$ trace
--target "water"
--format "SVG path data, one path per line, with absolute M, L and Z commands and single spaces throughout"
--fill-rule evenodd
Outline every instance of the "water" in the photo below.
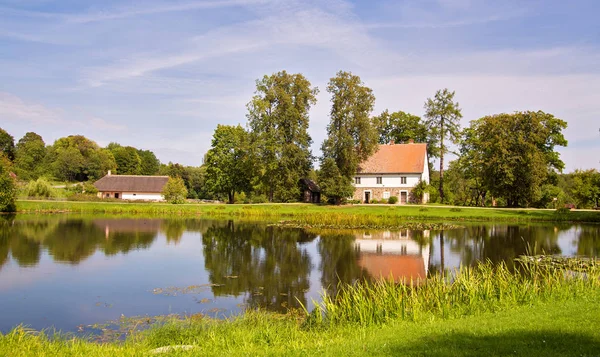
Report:
M 24 216 L 0 218 L 0 331 L 5 332 L 20 324 L 37 329 L 52 327 L 65 331 L 78 331 L 83 326 L 118 319 L 122 316 L 150 316 L 172 314 L 203 314 L 220 317 L 259 307 L 274 311 L 285 311 L 290 307 L 311 306 L 323 290 L 334 293 L 340 281 L 346 283 L 383 276 L 399 280 L 415 279 L 483 260 L 512 263 L 513 259 L 529 252 L 566 255 L 600 256 L 600 225 L 543 225 L 469 224 L 465 228 L 442 231 L 335 231 L 321 232 L 269 226 L 265 223 L 251 223 L 189 219 L 136 219 L 79 217 L 66 215 L 40 216 Z

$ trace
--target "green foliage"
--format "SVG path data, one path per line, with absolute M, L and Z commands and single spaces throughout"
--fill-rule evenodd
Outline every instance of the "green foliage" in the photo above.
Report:
M 398 203 L 398 197 L 396 196 L 391 196 L 388 201 L 389 204 L 394 204 Z
M 54 190 L 51 185 L 46 179 L 42 178 L 38 178 L 37 180 L 29 182 L 24 191 L 27 197 L 44 198 L 55 197 Z
M 461 110 L 458 102 L 454 102 L 454 98 L 455 92 L 451 92 L 447 89 L 437 91 L 433 99 L 428 98 L 425 104 L 425 109 L 426 125 L 429 131 L 428 150 L 431 157 L 440 157 L 440 176 L 439 185 L 440 201 L 444 204 L 444 155 L 449 151 L 444 139 L 448 139 L 453 143 L 457 144 L 460 138 L 460 120 L 462 116 Z
M 140 159 L 140 163 L 139 172 L 140 175 L 155 175 L 159 172 L 160 168 L 160 162 L 153 152 L 149 150 L 137 150 L 138 155 Z
M 16 211 L 16 206 L 15 204 L 17 196 L 17 189 L 15 179 L 11 177 L 9 169 L 10 163 L 8 159 L 4 157 L 4 154 L 0 153 L 0 212 L 12 212 Z
M 301 195 L 297 183 L 300 178 L 307 176 L 312 166 L 312 155 L 310 149 L 312 139 L 308 133 L 310 108 L 316 103 L 317 87 L 311 87 L 311 83 L 301 74 L 292 74 L 282 71 L 269 76 L 265 76 L 256 82 L 256 92 L 248 106 L 248 125 L 251 130 L 252 138 L 257 159 L 258 177 L 259 190 L 267 193 L 270 201 L 278 201 L 283 202 L 294 201 Z M 250 172 L 244 173 L 247 177 Z
M 354 188 L 351 183 L 351 179 L 342 175 L 333 158 L 324 158 L 321 164 L 319 172 L 318 171 L 319 184 L 322 190 L 323 195 L 333 200 L 334 204 L 341 204 L 344 199 L 352 196 L 354 192 Z
M 14 139 L 11 135 L 1 128 L 0 129 L 0 153 L 9 160 L 13 161 L 15 157 L 15 150 Z
M 470 168 L 470 175 L 478 180 L 484 188 L 495 197 L 505 199 L 509 207 L 524 206 L 530 206 L 541 199 L 541 186 L 546 183 L 550 173 L 563 168 L 564 164 L 559 158 L 559 154 L 553 150 L 555 146 L 566 146 L 567 142 L 562 134 L 562 130 L 568 126 L 566 122 L 541 111 L 536 112 L 517 112 L 513 114 L 502 114 L 491 116 L 487 116 L 471 122 L 470 127 L 465 130 L 465 138 L 461 147 L 462 158 Z
M 51 170 L 53 176 L 62 181 L 85 181 L 98 179 L 105 175 L 108 171 L 116 169 L 116 163 L 112 154 L 109 150 L 100 148 L 96 143 L 80 135 L 75 135 L 57 139 L 53 145 L 49 147 L 46 157 L 46 161 Z
M 186 202 L 187 190 L 184 183 L 182 179 L 178 177 L 174 178 L 170 177 L 167 183 L 163 189 L 162 194 L 166 201 L 173 204 L 181 204 Z
M 379 115 L 373 118 L 373 123 L 378 128 L 379 134 L 379 144 L 386 144 L 392 141 L 399 144 L 402 143 L 406 143 L 410 140 L 413 140 L 418 143 L 426 143 L 428 139 L 428 130 L 426 125 L 422 122 L 420 117 L 400 111 L 391 113 L 386 110 Z
M 121 175 L 136 175 L 141 174 L 142 164 L 142 160 L 136 148 L 129 146 L 122 146 L 116 143 L 111 143 L 106 147 L 111 152 L 114 157 L 116 164 L 117 173 Z
M 206 169 L 206 184 L 213 192 L 226 195 L 229 203 L 235 203 L 235 193 L 249 190 L 250 186 L 250 180 L 253 168 L 253 160 L 250 149 L 250 140 L 249 135 L 240 125 L 234 126 L 218 125 L 213 135 L 212 145 L 210 150 L 207 152 L 205 161 Z
M 594 169 L 588 170 L 576 170 L 572 175 L 572 194 L 576 201 L 577 207 L 582 208 L 598 207 L 600 199 L 600 173 Z
M 331 95 L 332 108 L 330 114 L 330 121 L 327 127 L 327 137 L 322 145 L 323 158 L 322 159 L 322 166 L 327 159 L 332 159 L 339 170 L 339 174 L 348 180 L 356 174 L 359 164 L 373 154 L 378 145 L 377 128 L 371 120 L 370 115 L 374 107 L 375 97 L 370 88 L 366 87 L 359 77 L 349 72 L 339 71 L 336 76 L 330 79 L 327 90 Z
M 15 170 L 20 179 L 26 180 L 39 178 L 40 176 L 44 174 L 44 161 L 46 154 L 46 146 L 41 136 L 33 132 L 28 132 L 17 143 L 15 151 Z

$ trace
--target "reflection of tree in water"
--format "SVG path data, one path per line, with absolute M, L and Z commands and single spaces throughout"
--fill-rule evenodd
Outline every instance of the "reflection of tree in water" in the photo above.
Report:
M 17 263 L 21 266 L 29 266 L 38 264 L 42 249 L 46 249 L 55 261 L 73 264 L 77 264 L 89 257 L 97 250 L 103 251 L 107 255 L 113 255 L 119 253 L 126 253 L 134 249 L 145 249 L 150 247 L 158 232 L 158 228 L 150 228 L 142 231 L 137 226 L 141 220 L 93 220 L 64 218 L 56 219 L 52 217 L 43 219 L 37 218 L 22 220 L 3 218 L 0 222 L 0 263 L 4 264 L 7 259 L 9 251 Z M 112 222 L 119 222 L 121 226 L 111 230 L 106 228 Z
M 590 257 L 600 257 L 600 226 L 580 226 L 579 229 L 578 242 L 577 251 L 577 255 L 585 256 Z
M 187 228 L 186 223 L 189 223 L 185 220 L 181 219 L 172 219 L 168 220 L 164 220 L 161 229 L 165 235 L 166 239 L 168 243 L 173 243 L 176 245 L 178 244 Z
M 494 263 L 504 262 L 510 267 L 514 267 L 514 259 L 521 255 L 532 254 L 561 254 L 558 242 L 559 233 L 571 227 L 567 225 L 467 225 L 464 229 L 443 230 L 443 243 L 448 245 L 450 252 L 455 253 L 460 259 L 460 263 L 465 266 L 473 265 L 477 262 L 489 260 Z M 435 232 L 433 240 L 433 248 L 430 253 L 441 262 L 443 255 L 440 250 L 441 246 L 439 241 L 442 232 Z M 441 264 L 432 264 L 430 266 L 430 273 L 440 272 L 442 268 Z
M 358 261 L 360 253 L 356 251 L 354 243 L 355 237 L 353 234 L 322 234 L 318 244 L 318 249 L 321 259 L 321 264 L 320 269 L 322 274 L 321 281 L 323 287 L 330 295 L 335 296 L 341 283 L 350 284 L 355 282 L 360 279 L 368 278 L 368 274 L 359 266 Z
M 294 229 L 266 226 L 262 224 L 236 223 L 230 221 L 226 224 L 215 224 L 207 230 L 203 237 L 205 265 L 211 283 L 224 285 L 213 287 L 213 293 L 218 296 L 223 295 L 246 295 L 246 302 L 250 308 L 260 307 L 276 311 L 286 311 L 288 307 L 299 307 L 298 300 L 306 305 L 305 293 L 310 288 L 309 279 L 311 268 L 311 260 L 307 251 L 301 247 L 301 243 L 313 241 L 317 237 L 301 229 Z

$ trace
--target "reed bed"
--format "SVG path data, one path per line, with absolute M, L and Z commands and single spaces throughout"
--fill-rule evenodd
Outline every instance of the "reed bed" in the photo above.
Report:
M 587 264 L 580 264 L 571 259 L 565 264 L 556 263 L 557 259 L 545 259 L 519 259 L 518 267 L 513 270 L 503 263 L 495 265 L 490 262 L 479 264 L 473 267 L 461 267 L 452 274 L 446 275 L 437 275 L 423 281 L 412 281 L 402 284 L 386 279 L 370 283 L 360 283 L 341 287 L 336 295 L 324 294 L 322 300 L 308 316 L 308 324 L 329 326 L 350 323 L 366 326 L 382 324 L 398 319 L 413 321 L 435 318 L 451 318 L 501 310 L 508 307 L 530 304 L 552 300 L 558 301 L 576 298 L 600 289 L 600 264 L 596 261 L 587 260 Z

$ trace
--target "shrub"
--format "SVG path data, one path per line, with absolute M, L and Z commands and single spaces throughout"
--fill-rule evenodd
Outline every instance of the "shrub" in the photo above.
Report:
M 0 156 L 0 212 L 12 212 L 16 211 L 16 207 L 15 203 L 17 195 L 16 183 L 14 178 L 10 176 L 7 166 L 2 162 L 2 158 Z
M 394 196 L 391 196 L 388 201 L 389 204 L 396 204 L 398 201 L 398 197 Z
M 372 204 L 377 204 L 380 202 L 376 199 L 373 199 L 369 202 Z
M 171 176 L 163 189 L 162 194 L 166 201 L 173 204 L 181 204 L 186 202 L 187 190 L 183 181 L 180 177 L 173 178 Z
M 259 203 L 264 203 L 268 202 L 266 195 L 262 194 L 258 195 L 253 195 L 250 200 L 250 202 L 254 204 Z
M 53 189 L 49 182 L 43 178 L 39 178 L 35 181 L 30 181 L 28 185 L 27 185 L 25 189 L 25 193 L 27 197 L 46 198 L 55 196 Z
M 460 208 L 454 207 L 449 209 L 451 210 L 449 211 L 454 212 L 460 212 L 463 210 Z

